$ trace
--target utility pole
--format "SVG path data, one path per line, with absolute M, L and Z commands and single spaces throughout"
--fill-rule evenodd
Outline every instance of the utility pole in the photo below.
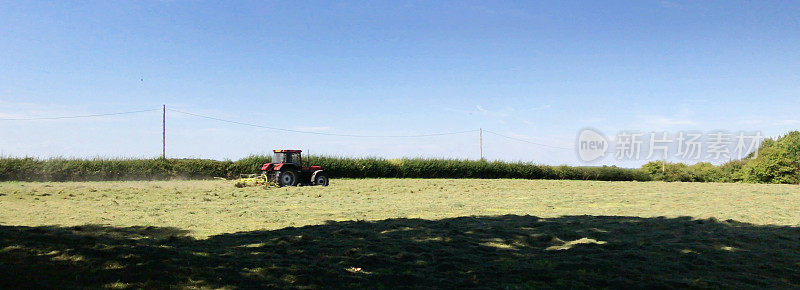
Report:
M 483 149 L 482 142 L 482 128 L 479 128 L 479 134 L 480 152 L 480 160 L 484 160 L 483 156 L 483 152 L 482 147 Z
M 165 136 L 166 138 L 165 129 L 165 124 L 166 112 L 165 103 L 162 107 L 162 155 L 162 159 L 165 159 Z

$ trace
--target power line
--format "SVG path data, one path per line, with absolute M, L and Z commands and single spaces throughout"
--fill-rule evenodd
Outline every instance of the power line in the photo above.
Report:
M 508 136 L 484 129 L 483 130 L 483 131 L 502 137 L 509 139 L 541 146 L 548 147 L 556 149 L 560 149 L 571 150 L 575 148 L 573 148 L 563 147 L 550 145 L 546 144 L 538 143 L 518 138 Z
M 146 112 L 161 110 L 162 109 L 150 109 L 146 110 L 130 111 L 110 113 L 99 114 L 81 115 L 69 116 L 49 117 L 27 118 L 0 118 L 0 121 L 20 121 L 43 120 L 50 120 L 69 119 L 84 118 L 99 117 L 117 115 L 130 114 Z
M 23 118 L 0 118 L 0 121 L 22 121 L 45 120 L 75 119 L 80 118 L 87 118 L 109 116 L 140 113 L 163 110 L 166 110 L 187 115 L 223 122 L 253 127 L 286 132 L 309 134 L 331 136 L 347 137 L 370 138 L 411 138 L 428 137 L 443 136 L 477 132 L 481 130 L 470 130 L 446 132 L 426 134 L 406 135 L 371 135 L 345 134 L 309 131 L 273 127 L 225 119 L 183 111 L 165 108 L 118 112 L 97 114 L 51 117 Z M 483 131 L 505 138 L 530 144 L 558 149 L 572 150 L 573 148 L 562 147 L 539 143 L 508 136 L 484 129 Z
M 273 127 L 249 123 L 230 120 L 209 116 L 171 109 L 167 109 L 167 110 L 179 113 L 213 120 L 235 124 L 260 128 L 288 132 L 309 134 L 333 136 L 348 137 L 371 138 L 410 138 L 427 137 L 451 135 L 475 132 L 479 130 L 472 130 L 448 132 L 413 135 L 368 135 L 348 134 L 344 134 L 320 132 L 307 131 Z

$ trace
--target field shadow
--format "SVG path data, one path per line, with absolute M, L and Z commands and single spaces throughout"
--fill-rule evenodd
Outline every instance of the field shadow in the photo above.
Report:
M 464 217 L 437 220 L 392 219 L 370 222 L 360 221 L 332 222 L 322 225 L 218 235 L 203 240 L 193 239 L 182 229 L 158 227 L 113 227 L 94 225 L 74 227 L 48 227 L 0 226 L 0 288 L 27 288 L 50 287 L 67 288 L 131 287 L 140 288 L 189 287 L 197 286 L 243 288 L 266 287 L 316 288 L 345 287 L 484 288 L 573 287 L 662 288 L 800 287 L 800 227 L 754 225 L 735 221 L 699 220 L 688 218 L 647 218 L 616 216 L 569 216 L 554 218 L 506 215 L 502 216 Z

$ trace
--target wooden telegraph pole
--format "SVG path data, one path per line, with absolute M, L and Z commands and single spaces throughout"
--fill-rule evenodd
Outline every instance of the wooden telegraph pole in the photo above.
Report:
M 162 108 L 162 155 L 162 159 L 165 159 L 165 135 L 166 137 L 165 130 L 165 124 L 166 112 L 165 105 L 163 105 Z
M 482 143 L 482 128 L 479 128 L 479 134 L 480 152 L 480 160 L 484 160 L 483 156 Z

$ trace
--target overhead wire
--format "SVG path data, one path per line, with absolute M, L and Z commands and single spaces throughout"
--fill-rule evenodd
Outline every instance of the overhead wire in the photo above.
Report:
M 165 109 L 169 111 L 191 116 L 235 124 L 278 131 L 329 136 L 366 138 L 413 138 L 443 136 L 477 132 L 481 130 L 476 129 L 472 130 L 455 131 L 424 134 L 398 135 L 375 135 L 353 134 L 346 134 L 300 130 L 275 127 L 226 119 L 205 115 L 167 108 Z M 0 121 L 22 121 L 72 119 L 111 116 L 118 115 L 132 114 L 162 110 L 161 107 L 156 109 L 152 109 L 95 114 L 67 116 L 49 117 L 19 118 L 0 118 Z M 558 149 L 572 150 L 573 148 L 557 146 L 535 142 L 505 135 L 489 130 L 483 129 L 483 131 L 494 135 L 508 139 L 540 146 Z
M 540 146 L 552 148 L 556 149 L 573 150 L 574 148 L 556 146 L 540 143 L 534 142 L 527 140 L 508 136 L 494 132 L 489 130 L 483 129 L 484 132 L 486 132 L 505 138 L 518 141 Z
M 477 132 L 480 130 L 471 130 L 446 132 L 426 134 L 404 135 L 372 135 L 350 134 L 345 134 L 322 132 L 299 130 L 275 127 L 267 126 L 256 124 L 237 121 L 193 113 L 172 109 L 166 109 L 169 111 L 218 121 L 254 127 L 279 131 L 298 133 L 332 136 L 348 137 L 371 138 L 409 138 L 428 137 L 452 135 L 466 133 Z
M 98 114 L 80 115 L 69 116 L 47 117 L 22 118 L 0 118 L 0 121 L 21 121 L 44 120 L 51 120 L 68 119 L 85 118 L 98 117 L 118 115 L 131 114 L 162 110 L 160 108 L 158 109 L 154 109 L 131 111 L 119 112 Z

